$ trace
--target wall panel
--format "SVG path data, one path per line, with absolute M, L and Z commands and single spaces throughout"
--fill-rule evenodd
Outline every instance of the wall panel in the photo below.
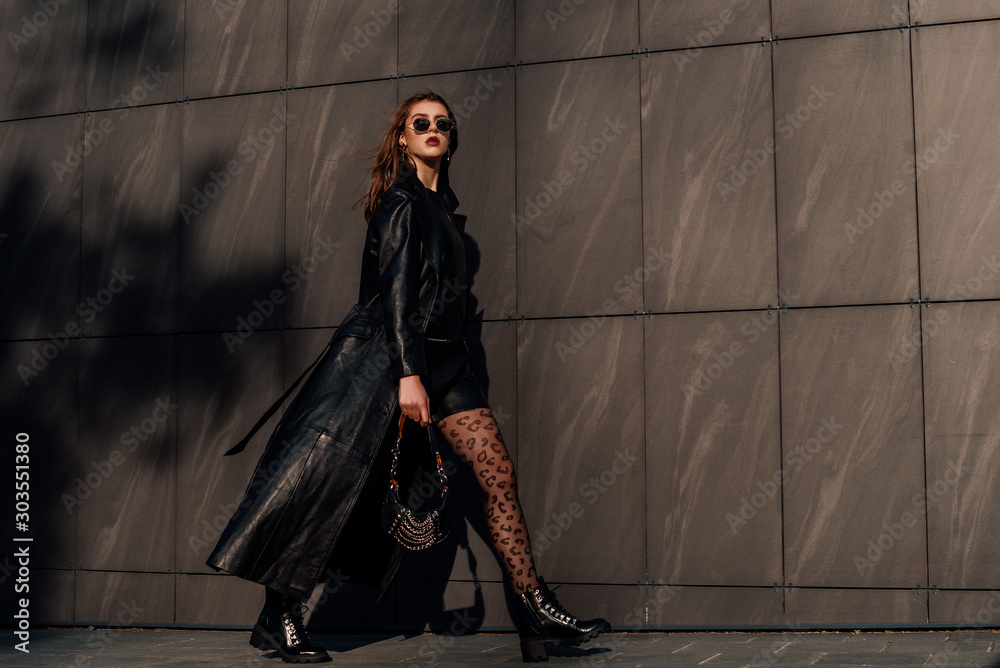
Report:
M 648 272 L 620 286 L 642 291 L 644 306 L 654 312 L 751 308 L 777 302 L 774 190 L 774 139 L 769 52 L 757 45 L 711 49 L 683 69 L 674 65 L 672 53 L 659 53 L 642 59 L 642 149 L 644 265 Z
M 77 493 L 77 565 L 84 569 L 107 571 L 175 571 L 175 526 L 177 493 L 176 442 L 179 405 L 176 378 L 178 337 L 168 336 L 146 337 L 92 338 L 81 344 L 79 386 L 80 397 L 79 440 L 77 475 L 87 485 Z
M 409 74 L 478 69 L 505 65 L 514 59 L 514 0 L 484 0 L 474 3 L 467 3 L 462 0 L 410 0 L 398 3 L 398 37 L 399 69 L 401 74 Z
M 833 2 L 822 0 L 772 0 L 772 15 L 774 36 L 781 38 L 869 30 L 894 27 L 901 22 L 906 24 L 907 8 L 905 2 L 880 0 L 840 0 Z
M 642 267 L 638 63 L 626 57 L 531 66 L 518 71 L 516 121 L 517 146 L 516 189 L 518 313 L 531 317 L 629 313 L 642 307 L 641 295 L 635 291 L 623 297 L 615 290 L 616 283 Z
M 77 479 L 79 401 L 77 381 L 81 343 L 75 338 L 62 349 L 52 341 L 0 342 L 0 421 L 9 440 L 0 460 L 12 479 L 23 472 L 24 461 L 15 458 L 16 454 L 28 454 L 29 519 L 27 532 L 16 531 L 13 493 L 11 501 L 11 519 L 0 532 L 0 537 L 12 545 L 14 535 L 31 537 L 32 567 L 69 569 L 76 565 L 76 537 L 80 495 L 88 494 L 85 483 Z M 28 453 L 16 453 L 14 444 L 22 433 L 27 434 Z M 3 558 L 2 567 L 14 569 L 17 564 L 12 552 Z M 13 586 L 8 589 L 13 600 Z
M 237 625 L 249 627 L 255 623 L 264 603 L 265 597 L 264 589 L 261 585 L 232 576 L 220 575 L 200 575 L 185 572 L 182 577 L 176 578 L 176 618 L 197 625 Z M 260 652 L 248 646 L 254 659 L 260 658 Z
M 176 576 L 158 573 L 81 571 L 76 574 L 74 622 L 116 624 L 122 626 L 134 626 L 142 624 L 168 624 L 174 621 L 174 591 Z
M 999 354 L 997 333 L 1000 329 L 1000 312 L 995 301 L 960 304 L 942 304 L 923 310 L 923 325 L 925 333 L 924 364 L 927 412 L 925 423 L 927 446 L 927 490 L 925 502 L 928 519 L 930 584 L 945 588 L 993 588 L 1000 578 L 1000 558 L 990 541 L 992 518 L 1000 509 L 1000 491 L 995 483 L 1000 467 L 997 445 L 1000 437 L 997 403 L 1000 393 Z
M 241 2 L 237 0 L 219 0 L 215 2 L 187 2 L 185 19 L 184 76 L 184 94 L 191 98 L 236 94 L 279 89 L 288 80 L 286 68 L 287 43 L 287 2 Z
M 362 187 L 366 165 L 359 156 L 378 142 L 382 123 L 390 118 L 396 103 L 396 86 L 383 80 L 369 83 L 295 91 L 288 95 L 289 128 L 286 178 L 284 268 L 279 289 L 287 302 L 285 324 L 291 327 L 336 327 L 358 299 L 361 261 L 367 230 L 363 211 L 353 212 L 353 205 L 367 190 Z M 380 123 L 353 124 L 350 120 L 368 116 L 380 119 Z
M 648 615 L 647 628 L 653 629 L 694 627 L 733 627 L 752 626 L 756 627 L 780 624 L 783 620 L 781 590 L 775 591 L 773 587 L 752 588 L 746 587 L 728 587 L 666 586 L 659 585 L 648 589 L 647 598 Z M 712 656 L 714 652 L 700 655 L 695 663 Z M 678 655 L 687 660 L 687 655 Z
M 795 306 L 899 302 L 918 297 L 914 183 L 909 168 L 914 160 L 908 33 L 892 32 L 887 35 L 866 33 L 781 42 L 774 47 L 775 119 L 779 288 L 783 303 Z
M 1000 18 L 1000 0 L 911 0 L 910 5 L 911 22 L 924 24 L 942 22 Z
M 628 53 L 638 46 L 638 21 L 636 0 L 610 0 L 600 3 L 566 2 L 559 0 L 515 0 L 516 31 L 515 36 L 515 59 L 520 62 L 535 62 Z
M 101 109 L 170 102 L 183 97 L 185 1 L 179 0 L 88 0 L 87 107 Z
M 4 236 L 0 238 L 0 274 L 3 278 L 0 288 L 0 334 L 10 338 L 43 338 L 51 333 L 58 338 L 80 336 L 81 300 L 95 295 L 80 296 L 80 283 L 82 158 L 83 118 L 68 116 L 0 124 L 0 209 Z
M 781 364 L 782 448 L 790 476 L 784 488 L 785 581 L 800 587 L 912 587 L 926 579 L 926 536 L 922 508 L 912 500 L 924 487 L 924 459 L 921 426 L 922 405 L 919 356 L 905 355 L 900 342 L 919 339 L 918 309 L 898 305 L 832 309 L 791 310 L 781 316 Z
M 396 41 L 399 1 L 395 0 L 366 0 L 351 2 L 340 0 L 288 0 L 288 78 L 292 86 L 301 87 L 388 77 L 397 73 Z
M 916 136 L 916 171 L 918 182 L 922 292 L 932 300 L 980 299 L 1000 297 L 1000 275 L 996 259 L 1000 251 L 1000 229 L 994 224 L 998 214 L 995 174 L 1000 167 L 1000 134 L 980 128 L 995 128 L 996 122 L 989 109 L 1000 103 L 1000 85 L 993 71 L 1000 52 L 1000 21 L 961 25 L 928 27 L 915 34 L 913 47 Z
M 1000 617 L 1000 592 L 994 589 L 982 591 L 940 591 L 930 597 L 930 621 L 934 623 L 953 624 L 963 628 L 972 628 L 995 627 Z
M 622 584 L 640 581 L 645 573 L 645 536 L 635 529 L 645 522 L 645 450 L 643 446 L 642 366 L 642 323 L 629 317 L 606 317 L 595 322 L 587 319 L 535 320 L 518 326 L 518 465 L 519 489 L 538 568 L 543 576 L 555 581 Z M 565 352 L 583 332 L 591 333 L 573 353 Z
M 178 317 L 179 219 L 182 111 L 176 104 L 93 113 L 87 119 L 85 132 L 103 138 L 86 159 L 83 205 L 82 293 L 93 299 L 83 311 L 81 325 L 86 336 L 177 332 Z
M 642 48 L 655 49 L 686 49 L 681 52 L 671 54 L 671 60 L 680 67 L 699 58 L 706 47 L 745 42 L 758 42 L 763 38 L 770 38 L 770 4 L 768 0 L 639 0 L 639 35 Z
M 785 614 L 787 619 L 802 625 L 830 625 L 885 624 L 884 620 L 891 619 L 896 624 L 922 624 L 927 622 L 927 595 L 913 590 L 841 589 L 794 589 L 786 594 Z
M 779 428 L 777 327 L 741 312 L 659 316 L 645 322 L 646 437 L 648 482 L 648 569 L 651 580 L 683 585 L 767 585 L 781 580 L 781 461 Z
M 180 328 L 185 331 L 201 329 L 222 330 L 273 328 L 281 326 L 284 310 L 282 241 L 284 228 L 285 125 L 292 119 L 287 115 L 286 95 L 273 93 L 252 96 L 220 98 L 193 102 L 184 107 L 180 217 L 181 238 L 180 285 Z
M 0 58 L 0 79 L 3 83 L 3 93 L 0 97 L 0 120 L 77 112 L 86 109 L 87 2 L 60 3 L 47 13 L 35 0 L 9 0 L 0 6 L 0 32 L 4 37 L 3 54 Z

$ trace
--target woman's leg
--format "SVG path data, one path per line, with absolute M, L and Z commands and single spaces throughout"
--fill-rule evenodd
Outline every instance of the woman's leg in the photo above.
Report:
M 494 417 L 489 408 L 479 408 L 452 414 L 434 424 L 453 450 L 469 465 L 485 495 L 485 512 L 495 550 L 503 563 L 509 580 L 517 594 L 539 587 L 525 520 L 518 497 L 514 467 Z
M 611 628 L 603 618 L 579 620 L 568 613 L 544 583 L 540 582 L 536 574 L 526 525 L 517 493 L 514 468 L 496 423 L 489 408 L 479 408 L 452 414 L 434 423 L 451 447 L 469 464 L 486 496 L 486 514 L 496 552 L 502 561 L 516 595 L 513 603 L 515 619 L 521 641 L 522 658 L 527 662 L 547 659 L 546 642 L 575 646 Z

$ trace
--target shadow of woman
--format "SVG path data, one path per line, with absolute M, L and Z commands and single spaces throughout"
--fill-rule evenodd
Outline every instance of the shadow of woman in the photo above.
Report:
M 441 439 L 437 438 L 449 484 L 451 526 L 448 538 L 428 550 L 408 552 L 387 598 L 396 605 L 373 607 L 367 599 L 373 591 L 335 582 L 326 586 L 325 596 L 309 618 L 309 629 L 338 631 L 391 628 L 409 637 L 429 631 L 439 634 L 462 635 L 475 632 L 482 628 L 486 613 L 483 591 L 476 560 L 469 544 L 469 527 L 488 545 L 493 546 L 483 510 L 482 494 L 471 470 Z M 470 353 L 470 363 L 488 398 L 489 379 L 485 362 L 486 356 L 482 341 L 482 315 L 472 289 L 481 258 L 478 244 L 464 232 L 468 281 L 466 338 Z M 437 500 L 420 489 L 420 485 L 430 480 L 427 452 L 418 446 L 400 452 L 400 490 L 410 498 L 401 499 L 411 507 L 422 508 Z M 456 566 L 459 550 L 465 551 L 474 590 L 471 605 L 456 609 L 446 609 L 445 592 Z M 383 447 L 369 480 L 358 502 L 371 510 L 380 507 L 388 477 L 387 447 Z M 384 536 L 376 537 L 370 528 L 378 523 L 373 512 L 366 511 L 358 526 L 346 528 L 354 540 L 378 541 L 391 540 Z M 384 565 L 353 561 L 350 549 L 340 549 L 334 555 L 336 563 L 344 562 L 347 571 L 371 573 Z M 427 440 L 416 433 L 404 434 L 404 440 L 415 444 Z M 407 420 L 405 429 L 416 430 L 417 426 Z M 354 639 L 352 647 L 368 644 Z M 354 610 L 356 615 L 345 615 L 344 610 Z M 371 635 L 371 643 L 380 639 Z
M 451 523 L 449 536 L 439 544 L 425 550 L 408 552 L 387 599 L 395 603 L 376 607 L 372 590 L 336 583 L 325 590 L 330 595 L 317 604 L 309 621 L 309 630 L 319 632 L 369 631 L 367 635 L 317 637 L 331 652 L 348 651 L 385 640 L 385 629 L 392 629 L 410 639 L 430 631 L 440 638 L 429 640 L 418 656 L 438 656 L 444 637 L 474 634 L 483 627 L 487 612 L 478 565 L 470 544 L 470 530 L 491 549 L 500 573 L 505 573 L 501 559 L 492 549 L 492 539 L 483 508 L 483 495 L 472 471 L 441 439 L 437 438 L 449 484 Z M 421 428 L 408 420 L 404 428 L 413 430 L 411 434 L 404 433 L 404 441 L 416 446 L 401 451 L 399 473 L 402 502 L 423 510 L 437 501 L 437 496 L 420 487 L 432 479 L 429 451 L 422 448 Z M 469 362 L 488 399 L 490 382 L 483 342 L 483 313 L 472 290 L 481 259 L 478 245 L 468 234 L 464 234 L 468 283 L 466 340 L 469 350 Z M 368 508 L 356 527 L 349 527 L 356 540 L 391 541 L 380 530 L 377 515 L 388 480 L 387 449 L 383 443 L 380 456 L 358 502 Z M 445 594 L 449 584 L 463 581 L 471 577 L 473 588 L 471 603 L 465 607 L 448 609 Z M 384 565 L 352 561 L 349 549 L 344 549 L 336 556 L 351 572 L 376 572 Z M 609 652 L 607 648 L 559 648 L 555 656 L 584 657 Z M 460 573 L 458 579 L 452 579 L 458 569 L 459 551 L 464 551 L 468 562 L 468 575 Z M 510 584 L 501 576 L 508 614 L 512 614 Z

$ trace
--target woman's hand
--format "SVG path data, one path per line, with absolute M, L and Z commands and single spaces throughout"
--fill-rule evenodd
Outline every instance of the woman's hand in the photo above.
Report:
M 430 424 L 429 397 L 420 379 L 420 375 L 402 376 L 399 380 L 398 402 L 403 413 L 408 417 L 419 423 L 422 428 Z

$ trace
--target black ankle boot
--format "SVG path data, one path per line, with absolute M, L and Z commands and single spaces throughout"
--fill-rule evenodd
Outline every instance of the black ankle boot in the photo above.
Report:
M 324 648 L 312 645 L 302 622 L 302 608 L 301 604 L 267 587 L 267 597 L 264 606 L 254 627 L 249 641 L 252 646 L 263 651 L 275 650 L 284 662 L 299 663 L 314 663 L 332 660 Z
M 566 646 L 575 646 L 610 630 L 610 625 L 605 619 L 599 618 L 581 621 L 570 615 L 562 606 L 542 579 L 538 577 L 539 587 L 527 591 L 514 599 L 517 626 L 521 642 L 522 657 L 524 662 L 544 661 L 548 658 L 544 643 L 549 642 Z

